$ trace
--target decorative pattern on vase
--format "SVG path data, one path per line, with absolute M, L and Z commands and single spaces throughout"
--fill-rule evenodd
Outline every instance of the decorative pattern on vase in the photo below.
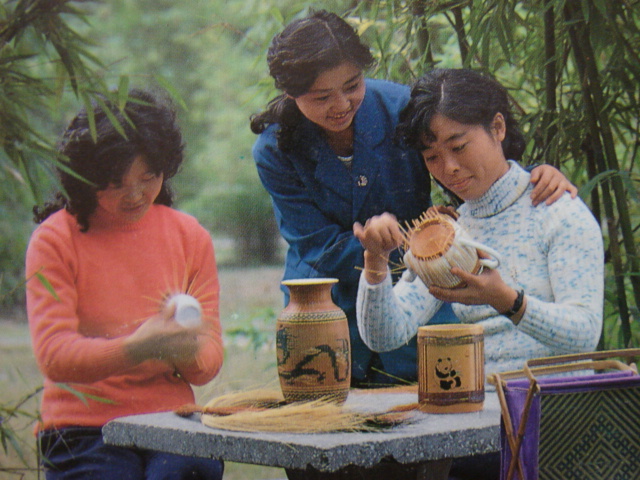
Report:
M 286 402 L 306 401 L 327 398 L 342 403 L 346 400 L 350 385 L 351 371 L 350 345 L 348 324 L 345 314 L 331 299 L 331 287 L 338 279 L 319 278 L 313 279 L 287 280 L 282 283 L 290 289 L 290 302 L 277 318 L 276 346 L 279 380 Z

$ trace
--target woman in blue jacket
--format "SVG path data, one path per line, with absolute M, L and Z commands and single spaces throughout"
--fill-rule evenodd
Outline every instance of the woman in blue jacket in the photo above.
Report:
M 271 196 L 280 232 L 288 243 L 284 279 L 320 277 L 332 277 L 340 279 L 333 291 L 334 302 L 346 312 L 351 332 L 352 364 L 352 384 L 361 387 L 387 385 L 401 380 L 416 381 L 416 351 L 415 338 L 408 344 L 388 353 L 374 353 L 361 341 L 357 328 L 355 309 L 359 277 L 363 266 L 363 248 L 352 232 L 353 224 L 389 211 L 402 223 L 417 217 L 431 206 L 429 175 L 418 151 L 404 147 L 394 140 L 399 113 L 409 100 L 409 87 L 386 81 L 365 79 L 363 74 L 374 62 L 372 55 L 349 24 L 333 13 L 319 11 L 291 23 L 273 39 L 267 58 L 270 72 L 277 88 L 285 92 L 270 102 L 265 111 L 251 118 L 251 129 L 259 136 L 253 148 L 253 154 L 261 181 Z M 533 170 L 532 182 L 537 184 L 532 196 L 535 204 L 541 201 L 554 202 L 567 188 L 575 195 L 575 189 L 559 171 L 550 166 L 542 166 Z M 435 318 L 435 322 L 458 322 L 449 305 L 445 304 Z M 392 265 L 402 266 L 397 251 L 391 258 Z

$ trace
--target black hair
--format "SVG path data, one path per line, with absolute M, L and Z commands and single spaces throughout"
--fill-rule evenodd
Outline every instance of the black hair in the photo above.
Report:
M 285 92 L 270 101 L 265 111 L 251 117 L 251 130 L 256 134 L 260 134 L 271 124 L 279 123 L 278 146 L 284 151 L 291 147 L 295 132 L 303 117 L 293 99 L 308 92 L 319 75 L 346 62 L 350 62 L 361 70 L 365 70 L 374 64 L 374 59 L 368 47 L 363 43 L 355 30 L 343 19 L 334 13 L 319 10 L 286 26 L 283 31 L 274 37 L 268 50 L 267 59 L 270 75 L 274 78 L 276 88 Z
M 502 145 L 504 154 L 507 159 L 521 160 L 526 145 L 523 135 L 511 110 L 510 98 L 505 88 L 498 82 L 492 78 L 479 72 L 468 69 L 435 69 L 419 79 L 412 88 L 410 100 L 400 115 L 400 122 L 397 128 L 398 137 L 411 147 L 424 151 L 423 137 L 436 139 L 430 128 L 431 121 L 436 114 L 440 114 L 459 123 L 470 125 L 481 125 L 489 134 L 496 114 L 501 113 L 505 120 L 506 132 Z
M 184 146 L 181 133 L 176 121 L 176 112 L 168 97 L 138 89 L 132 89 L 123 110 L 106 99 L 92 105 L 97 135 L 97 141 L 93 139 L 90 128 L 90 116 L 84 108 L 75 116 L 63 134 L 59 146 L 63 164 L 74 173 L 59 167 L 57 171 L 63 191 L 57 192 L 53 201 L 45 203 L 44 207 L 35 206 L 33 210 L 35 223 L 40 223 L 53 213 L 63 208 L 76 217 L 83 233 L 90 229 L 89 220 L 98 205 L 97 192 L 104 190 L 111 184 L 119 183 L 137 156 L 143 155 L 149 170 L 156 175 L 163 174 L 162 188 L 154 203 L 171 206 L 174 200 L 168 182 L 177 172 L 182 163 Z M 114 118 L 124 134 L 120 133 L 113 122 Z

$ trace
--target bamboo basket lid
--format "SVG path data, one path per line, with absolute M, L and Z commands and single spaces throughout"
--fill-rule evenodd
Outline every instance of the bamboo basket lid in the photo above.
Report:
M 413 254 L 418 259 L 427 261 L 443 256 L 451 247 L 455 238 L 455 230 L 452 224 L 448 221 L 439 217 L 425 220 L 417 227 L 411 231 L 408 243 L 409 248 Z

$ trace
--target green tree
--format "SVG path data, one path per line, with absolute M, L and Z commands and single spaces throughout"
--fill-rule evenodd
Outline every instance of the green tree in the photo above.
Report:
M 26 205 L 41 201 L 55 179 L 54 167 L 64 168 L 64 160 L 59 156 L 51 139 L 61 128 L 61 112 L 70 100 L 70 96 L 87 105 L 100 94 L 117 98 L 118 92 L 109 92 L 103 79 L 103 67 L 100 61 L 89 52 L 90 41 L 76 32 L 73 26 L 86 21 L 86 13 L 81 7 L 84 2 L 64 0 L 16 0 L 0 4 L 0 181 L 4 187 L 0 191 L 0 304 L 14 303 L 22 298 L 22 289 L 17 288 L 21 282 L 24 251 L 31 227 L 25 219 Z M 127 80 L 123 78 L 120 86 L 126 86 Z

